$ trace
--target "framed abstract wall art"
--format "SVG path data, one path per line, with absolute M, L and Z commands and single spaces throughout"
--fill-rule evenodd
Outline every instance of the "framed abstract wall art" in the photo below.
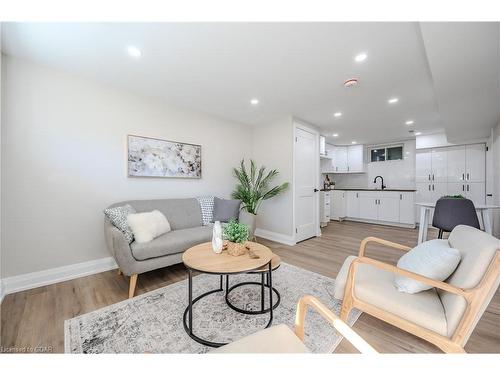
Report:
M 153 177 L 176 178 L 201 178 L 201 145 L 197 145 L 133 135 L 128 135 L 127 139 L 128 147 L 128 177 Z

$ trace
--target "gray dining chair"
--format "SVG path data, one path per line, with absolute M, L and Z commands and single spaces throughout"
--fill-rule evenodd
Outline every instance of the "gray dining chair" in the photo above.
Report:
M 441 197 L 436 203 L 433 218 L 432 226 L 439 229 L 438 238 L 442 238 L 444 232 L 451 232 L 457 225 L 465 225 L 480 229 L 480 226 L 475 207 L 471 200 L 464 198 L 459 198 Z

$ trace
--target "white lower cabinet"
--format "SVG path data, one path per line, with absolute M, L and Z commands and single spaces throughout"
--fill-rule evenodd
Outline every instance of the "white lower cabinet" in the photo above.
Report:
M 339 213 L 335 211 L 337 206 L 339 206 L 339 212 L 344 212 L 346 218 L 354 219 L 358 221 L 378 222 L 396 225 L 400 224 L 414 226 L 415 224 L 415 192 L 383 191 L 345 191 L 342 194 L 340 190 L 335 190 L 333 197 L 331 218 L 338 219 Z
M 337 191 L 333 190 L 331 195 L 330 216 L 331 220 L 338 220 L 342 218 L 346 217 L 346 191 Z
M 360 207 L 359 192 L 353 191 L 347 191 L 346 206 L 346 215 L 347 217 L 356 218 L 360 217 Z

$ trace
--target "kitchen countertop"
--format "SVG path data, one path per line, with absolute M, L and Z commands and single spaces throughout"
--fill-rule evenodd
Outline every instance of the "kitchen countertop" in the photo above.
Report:
M 336 190 L 345 191 L 373 191 L 402 192 L 416 192 L 416 189 L 398 189 L 388 188 L 381 190 L 383 189 L 363 188 L 337 188 L 335 189 L 320 189 L 320 191 L 332 191 Z

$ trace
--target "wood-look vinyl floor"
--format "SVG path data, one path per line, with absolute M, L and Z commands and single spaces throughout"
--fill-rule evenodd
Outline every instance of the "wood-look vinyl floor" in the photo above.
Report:
M 49 347 L 54 352 L 64 352 L 64 320 L 71 318 L 123 300 L 127 297 L 128 287 L 128 278 L 117 274 L 115 270 L 30 290 L 7 295 L 1 305 L 1 339 L 0 346 L 6 349 L 14 347 Z M 330 277 L 335 278 L 345 258 L 349 255 L 357 254 L 360 240 L 368 236 L 375 236 L 411 246 L 417 243 L 417 230 L 350 222 L 331 222 L 320 237 L 308 240 L 292 247 L 265 240 L 258 241 L 268 246 L 286 262 Z M 355 330 L 379 351 L 385 353 L 439 353 L 438 349 L 426 342 L 366 314 L 362 314 L 354 326 Z M 500 353 L 500 294 L 498 290 L 466 346 L 466 351 L 474 353 Z M 187 274 L 183 265 L 181 264 L 139 275 L 137 293 L 139 294 L 159 288 L 186 278 Z M 398 251 L 372 245 L 366 255 L 394 264 L 401 255 Z M 343 353 L 356 352 L 344 339 L 335 352 Z M 433 231 L 429 237 L 435 236 Z

